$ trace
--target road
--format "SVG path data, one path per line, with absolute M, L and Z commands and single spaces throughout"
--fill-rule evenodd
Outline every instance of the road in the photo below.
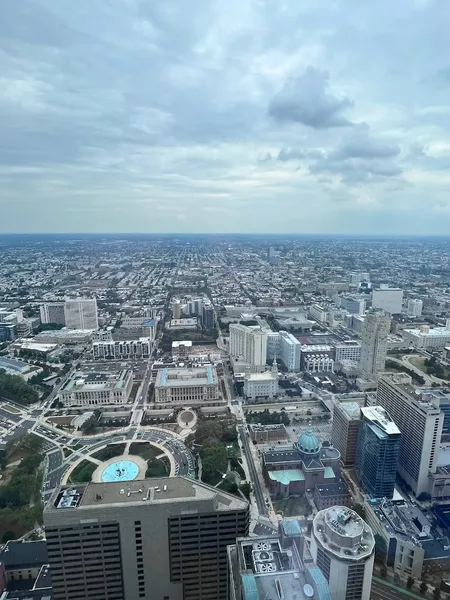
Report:
M 247 462 L 250 472 L 250 476 L 253 490 L 257 505 L 258 511 L 261 516 L 268 516 L 269 512 L 265 503 L 264 497 L 256 468 L 245 429 L 243 426 L 239 426 L 238 428 L 241 439 L 246 457 Z
M 419 595 L 374 577 L 372 581 L 372 585 L 370 597 L 371 600 L 413 600 L 411 599 L 423 600 L 423 598 Z

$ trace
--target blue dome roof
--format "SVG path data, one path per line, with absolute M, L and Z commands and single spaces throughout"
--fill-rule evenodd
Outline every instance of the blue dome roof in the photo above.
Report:
M 309 428 L 299 436 L 298 444 L 297 446 L 300 451 L 306 454 L 315 454 L 319 453 L 320 449 L 320 443 L 318 439 L 314 434 L 310 428 Z

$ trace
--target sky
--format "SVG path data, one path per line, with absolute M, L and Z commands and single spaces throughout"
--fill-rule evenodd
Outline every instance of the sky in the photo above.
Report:
M 0 233 L 39 232 L 199 232 L 407 234 L 450 234 L 450 4 L 449 0 L 205 0 L 1 0 L 0 5 Z

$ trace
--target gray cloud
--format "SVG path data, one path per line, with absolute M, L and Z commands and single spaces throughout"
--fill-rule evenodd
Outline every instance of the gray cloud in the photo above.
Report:
M 288 80 L 282 90 L 272 98 L 269 104 L 269 115 L 280 121 L 297 122 L 315 129 L 320 129 L 334 127 L 345 127 L 353 124 L 342 114 L 348 109 L 353 107 L 353 102 L 330 91 L 329 86 L 329 74 L 325 71 L 316 69 L 309 66 L 303 75 Z
M 448 68 L 450 3 L 379 0 L 375 5 L 353 0 L 338 0 L 325 7 L 312 0 L 267 0 L 263 8 L 254 0 L 122 0 L 112 1 L 72 0 L 3 0 L 0 9 L 0 231 L 143 231 L 240 231 L 250 228 L 255 231 L 381 230 L 385 223 L 408 223 L 408 232 L 425 225 L 431 232 L 450 229 L 450 214 L 442 208 L 448 205 L 449 167 Z M 345 209 L 335 210 L 335 198 L 345 199 Z M 366 216 L 380 206 L 382 214 Z M 274 215 L 274 201 L 280 212 Z M 423 198 L 431 198 L 425 208 Z

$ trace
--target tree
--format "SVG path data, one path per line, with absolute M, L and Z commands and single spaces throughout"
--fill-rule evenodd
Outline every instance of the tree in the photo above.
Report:
M 428 587 L 426 582 L 424 581 L 422 581 L 420 585 L 420 592 L 423 596 L 427 590 Z
M 406 584 L 407 589 L 411 589 L 414 583 L 414 578 L 410 576 L 409 575 Z
M 363 505 L 359 503 L 355 503 L 352 507 L 353 510 L 363 519 L 365 519 L 365 509 Z
M 433 596 L 434 600 L 439 600 L 441 596 L 441 590 L 437 587 L 435 587 L 433 592 Z

